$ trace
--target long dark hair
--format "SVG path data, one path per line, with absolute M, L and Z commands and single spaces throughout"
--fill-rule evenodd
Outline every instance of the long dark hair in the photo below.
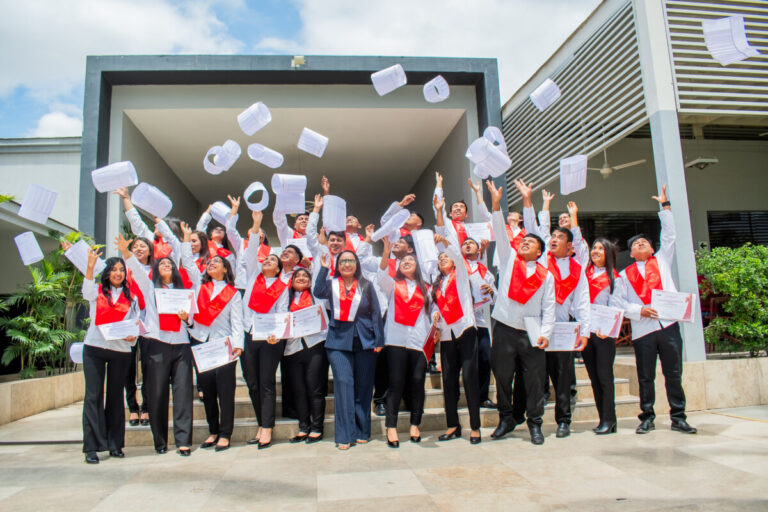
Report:
M 594 248 L 595 244 L 599 243 L 603 246 L 605 258 L 605 267 L 610 283 L 610 293 L 613 293 L 614 289 L 614 270 L 616 266 L 616 262 L 618 253 L 618 246 L 605 238 L 600 237 L 594 240 L 591 248 Z M 594 267 L 590 254 L 590 260 L 588 265 L 588 269 Z
M 149 252 L 147 260 L 147 265 L 152 265 L 154 261 L 154 243 L 146 238 L 144 237 L 138 237 L 131 241 L 129 248 L 131 251 L 136 241 L 141 241 L 147 245 Z
M 222 225 L 216 221 L 212 221 L 212 225 L 208 228 L 208 238 L 212 240 L 210 235 L 216 228 L 220 228 L 224 230 L 224 236 L 221 245 L 224 249 L 231 250 L 226 232 L 226 226 Z
M 403 259 L 407 257 L 412 257 L 415 262 L 415 269 L 414 280 L 416 283 L 424 298 L 424 309 L 427 314 L 429 314 L 429 309 L 430 295 L 426 285 L 423 280 L 421 271 L 418 259 L 414 253 L 409 253 L 399 260 L 401 265 Z M 401 272 L 399 263 L 398 265 L 394 279 L 397 281 L 407 280 L 406 276 Z
M 228 285 L 234 285 L 234 273 L 230 264 L 226 259 L 220 256 L 216 255 L 206 262 L 206 264 L 215 259 L 219 259 L 222 263 L 225 269 L 225 273 L 224 280 Z M 205 271 L 202 276 L 202 284 L 212 281 L 212 277 Z
M 436 304 L 437 300 L 437 292 L 441 289 L 443 280 L 445 276 L 442 271 L 438 271 L 438 274 L 434 281 L 432 285 L 431 296 L 432 294 L 432 299 Z M 455 272 L 456 262 L 451 258 L 454 264 L 454 270 Z M 448 254 L 444 252 L 440 254 Z
M 208 242 L 209 240 L 208 235 L 203 231 L 194 231 L 192 234 L 196 235 L 200 242 L 200 250 L 198 254 L 200 259 L 202 258 L 203 263 L 206 264 L 211 256 L 209 252 Z
M 175 289 L 184 289 L 184 284 L 181 275 L 176 265 L 170 257 L 166 257 L 156 260 L 152 269 L 152 277 L 153 285 L 157 288 L 164 286 L 159 271 L 159 265 L 162 261 L 167 260 L 170 262 L 172 270 L 172 283 Z
M 360 261 L 357 255 L 354 251 L 346 250 L 342 250 L 336 258 L 334 275 L 338 277 L 341 275 L 339 271 L 339 262 L 344 254 L 349 254 L 353 256 L 356 262 L 356 269 L 354 276 L 358 283 L 358 290 L 360 290 L 361 294 L 368 296 L 370 300 L 372 291 L 372 284 L 362 276 L 362 271 Z
M 111 257 L 106 260 L 106 266 L 101 274 L 100 281 L 102 292 L 108 300 L 111 303 L 110 276 L 116 264 L 119 263 L 123 265 L 125 276 L 122 285 L 122 293 L 129 301 L 132 301 L 132 296 L 126 282 L 127 272 L 127 268 L 123 259 L 119 257 Z
M 312 276 L 309 270 L 303 268 L 298 268 L 294 271 L 292 279 L 295 278 L 296 274 L 301 272 L 306 273 L 309 278 L 310 283 L 309 287 L 306 291 L 310 291 L 310 295 L 313 304 L 315 303 L 313 294 L 312 293 Z M 289 289 L 289 294 L 288 309 L 293 302 L 295 298 L 296 292 L 292 285 Z

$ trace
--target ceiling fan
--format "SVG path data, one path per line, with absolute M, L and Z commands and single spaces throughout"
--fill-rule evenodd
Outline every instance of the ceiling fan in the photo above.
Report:
M 614 166 L 610 166 L 608 163 L 606 150 L 604 148 L 603 152 L 604 156 L 604 165 L 600 168 L 593 168 L 589 167 L 588 170 L 595 170 L 599 171 L 603 178 L 606 179 L 615 171 L 625 168 L 641 164 L 646 162 L 646 159 L 642 159 Z

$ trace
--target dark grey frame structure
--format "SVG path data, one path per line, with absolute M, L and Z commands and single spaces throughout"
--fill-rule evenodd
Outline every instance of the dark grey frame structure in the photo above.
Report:
M 80 230 L 95 237 L 102 244 L 106 235 L 106 194 L 97 194 L 90 177 L 91 171 L 108 163 L 109 135 L 112 87 L 122 85 L 277 84 L 327 85 L 332 84 L 357 85 L 370 84 L 370 74 L 397 63 L 401 64 L 407 74 L 409 85 L 424 84 L 437 74 L 442 74 L 451 85 L 475 85 L 479 131 L 491 125 L 501 126 L 501 118 L 497 59 L 363 56 L 306 56 L 306 65 L 296 68 L 291 67 L 292 56 L 180 56 L 88 56 L 87 61 L 83 115 L 84 119 L 81 160 L 79 219 Z

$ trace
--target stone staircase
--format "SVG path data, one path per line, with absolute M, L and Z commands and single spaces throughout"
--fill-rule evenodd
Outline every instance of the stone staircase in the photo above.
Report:
M 238 366 L 235 406 L 235 424 L 232 436 L 232 443 L 241 443 L 255 436 L 258 427 L 245 383 Z M 425 383 L 426 392 L 423 416 L 421 426 L 421 431 L 440 431 L 446 428 L 441 385 L 441 375 L 427 375 Z M 598 421 L 592 388 L 583 364 L 576 364 L 577 386 L 577 401 L 572 410 L 572 421 Z M 634 417 L 639 413 L 639 398 L 630 394 L 630 381 L 625 378 L 615 378 L 615 385 L 617 418 Z M 278 374 L 277 391 L 277 416 L 272 438 L 277 441 L 286 440 L 298 433 L 298 420 L 281 417 L 282 405 L 282 387 Z M 193 444 L 200 444 L 208 435 L 208 427 L 202 402 L 196 398 L 193 402 Z M 153 442 L 149 426 L 126 426 L 126 446 L 151 446 Z M 326 413 L 324 425 L 325 437 L 332 439 L 334 427 L 333 412 L 334 408 L 333 381 L 329 371 L 329 394 L 326 399 Z M 480 408 L 482 427 L 494 428 L 498 422 L 497 410 Z M 459 402 L 459 417 L 462 428 L 469 430 L 469 418 L 463 388 Z M 372 415 L 372 436 L 381 436 L 385 434 L 384 418 Z M 401 408 L 398 420 L 398 431 L 409 432 L 409 412 Z M 544 424 L 554 424 L 554 403 L 552 398 L 545 407 Z M 490 395 L 495 402 L 495 387 L 492 375 Z M 173 431 L 169 424 L 169 444 L 173 443 Z M 169 418 L 172 418 L 172 403 L 169 407 Z M 130 414 L 126 407 L 126 420 Z

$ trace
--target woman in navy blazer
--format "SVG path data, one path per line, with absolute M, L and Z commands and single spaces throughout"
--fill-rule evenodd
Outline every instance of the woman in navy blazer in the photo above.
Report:
M 335 441 L 339 449 L 346 450 L 354 443 L 366 443 L 370 437 L 371 425 L 371 404 L 373 391 L 376 357 L 375 353 L 380 351 L 384 345 L 383 324 L 377 297 L 372 284 L 361 276 L 361 266 L 356 254 L 351 251 L 343 251 L 338 256 L 332 279 L 328 278 L 330 263 L 327 253 L 321 256 L 321 268 L 317 276 L 314 291 L 316 297 L 328 300 L 331 312 L 325 346 L 333 373 L 334 385 Z

